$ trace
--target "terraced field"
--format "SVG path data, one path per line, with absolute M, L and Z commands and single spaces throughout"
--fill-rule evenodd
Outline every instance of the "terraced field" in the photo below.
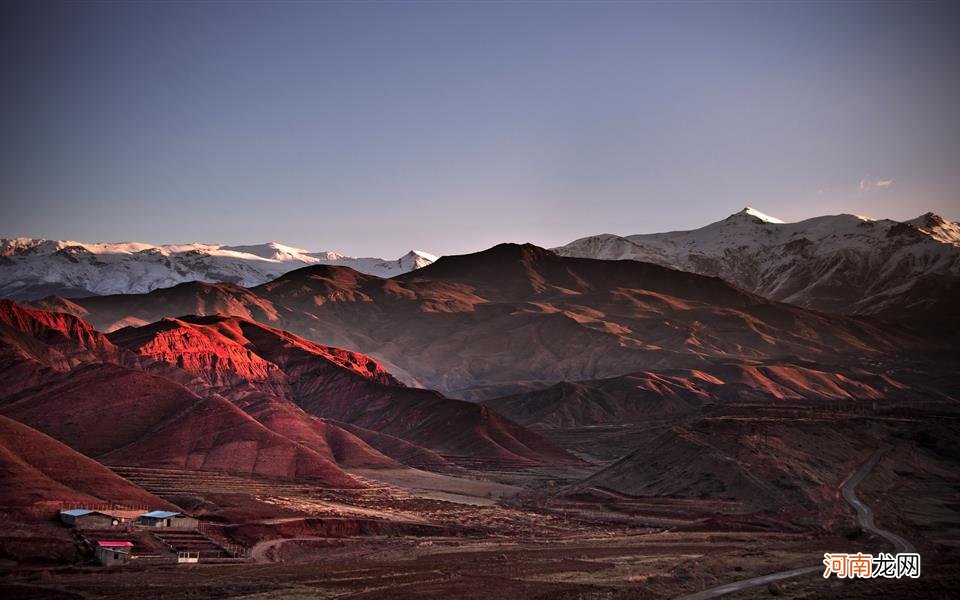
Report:
M 251 495 L 308 494 L 320 489 L 308 484 L 298 483 L 287 480 L 258 477 L 243 477 L 220 472 L 195 470 L 170 469 L 112 466 L 113 471 L 157 495 L 165 497 L 202 492 L 225 493 L 239 493 Z
M 130 467 L 113 467 L 114 471 L 160 497 L 176 503 L 182 503 L 202 498 L 203 502 L 192 513 L 211 522 L 213 526 L 227 518 L 233 523 L 258 523 L 275 524 L 287 520 L 309 517 L 377 519 L 407 523 L 426 523 L 423 518 L 405 507 L 412 507 L 430 495 L 426 492 L 419 493 L 360 474 L 353 475 L 367 486 L 363 489 L 332 489 L 301 482 L 254 477 L 245 477 L 205 471 Z M 442 477 L 410 469 L 399 471 Z
M 153 532 L 154 536 L 174 552 L 179 553 L 187 552 L 198 554 L 200 559 L 211 558 L 234 558 L 233 554 L 197 530 L 186 530 L 164 529 L 166 530 Z

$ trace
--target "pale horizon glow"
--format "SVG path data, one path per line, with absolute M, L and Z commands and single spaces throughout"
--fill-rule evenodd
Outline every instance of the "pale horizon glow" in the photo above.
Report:
M 8 2 L 0 5 L 0 66 L 5 88 L 0 98 L 0 237 L 241 245 L 273 241 L 302 249 L 395 259 L 413 248 L 438 255 L 477 251 L 502 242 L 529 242 L 549 248 L 598 233 L 634 234 L 700 228 L 749 206 L 786 222 L 841 212 L 903 221 L 930 211 L 960 221 L 960 11 L 949 3 L 376 3 L 162 3 Z

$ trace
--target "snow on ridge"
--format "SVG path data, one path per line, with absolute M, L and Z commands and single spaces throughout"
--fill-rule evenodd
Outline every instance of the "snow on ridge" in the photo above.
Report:
M 773 217 L 765 214 L 749 206 L 743 209 L 742 213 L 759 219 L 764 222 L 778 224 L 782 224 L 785 222 L 775 217 Z
M 404 256 L 411 256 L 416 257 L 430 261 L 432 263 L 439 259 L 439 256 L 434 255 L 423 251 L 417 250 L 411 250 Z
M 306 266 L 324 264 L 346 266 L 363 273 L 380 277 L 391 277 L 428 265 L 437 259 L 427 252 L 412 251 L 395 260 L 350 257 L 333 252 L 313 252 L 273 242 L 263 244 L 232 246 L 199 243 L 156 245 L 137 242 L 95 243 L 27 238 L 0 239 L 0 298 L 29 299 L 60 293 L 74 296 L 148 292 L 154 289 L 191 281 L 226 282 L 249 287 L 265 283 L 289 271 Z
M 273 241 L 264 244 L 233 246 L 221 246 L 218 250 L 232 251 L 244 254 L 249 254 L 273 260 L 302 260 L 310 254 L 308 250 L 287 246 Z
M 908 288 L 920 278 L 931 275 L 960 276 L 960 224 L 947 221 L 931 213 L 903 222 L 845 214 L 821 216 L 796 222 L 786 223 L 749 207 L 724 219 L 693 230 L 622 236 L 603 234 L 581 238 L 553 250 L 561 255 L 613 260 L 637 260 L 701 274 L 720 277 L 737 286 L 765 297 L 830 312 L 869 313 L 883 309 L 871 300 L 891 290 Z

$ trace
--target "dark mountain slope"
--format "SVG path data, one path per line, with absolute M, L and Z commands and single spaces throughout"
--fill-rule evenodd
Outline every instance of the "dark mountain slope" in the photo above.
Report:
M 872 321 L 827 315 L 767 300 L 737 289 L 718 279 L 633 261 L 599 260 L 563 257 L 534 246 L 505 244 L 478 253 L 444 258 L 417 271 L 387 280 L 360 274 L 345 267 L 317 266 L 297 270 L 249 291 L 231 286 L 180 286 L 143 295 L 76 299 L 69 304 L 51 299 L 45 304 L 83 310 L 98 327 L 114 327 L 131 315 L 141 320 L 221 310 L 276 326 L 313 341 L 346 347 L 371 356 L 403 382 L 416 383 L 459 397 L 482 399 L 551 385 L 558 382 L 588 380 L 653 369 L 700 369 L 718 359 L 755 361 L 795 357 L 827 364 L 942 345 L 942 340 L 921 339 L 898 328 Z M 199 300 L 227 294 L 230 299 L 211 305 Z
M 167 502 L 149 493 L 117 475 L 99 463 L 34 429 L 6 417 L 0 416 L 0 506 L 7 510 L 15 511 L 29 507 L 35 509 L 41 505 L 82 505 L 86 503 L 109 503 L 158 508 L 175 508 Z

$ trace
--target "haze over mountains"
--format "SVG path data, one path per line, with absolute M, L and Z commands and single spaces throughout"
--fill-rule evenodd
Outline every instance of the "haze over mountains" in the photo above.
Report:
M 844 214 L 818 217 L 788 224 L 749 207 L 725 219 L 694 230 L 624 236 L 605 234 L 585 237 L 555 249 L 560 255 L 592 258 L 637 260 L 716 277 L 767 298 L 829 312 L 878 315 L 895 318 L 918 312 L 945 313 L 950 309 L 942 296 L 945 291 L 954 299 L 960 274 L 960 225 L 931 213 L 903 222 Z
M 261 284 L 291 270 L 314 264 L 331 264 L 349 266 L 361 272 L 388 277 L 431 264 L 437 257 L 424 252 L 412 251 L 395 260 L 350 257 L 333 252 L 311 252 L 273 242 L 255 245 L 233 246 L 194 243 L 188 244 L 154 245 L 136 242 L 108 243 L 91 243 L 23 238 L 0 239 L 0 296 L 18 300 L 38 298 L 53 294 L 64 295 L 92 295 L 145 292 L 190 281 L 229 282 L 249 286 Z

